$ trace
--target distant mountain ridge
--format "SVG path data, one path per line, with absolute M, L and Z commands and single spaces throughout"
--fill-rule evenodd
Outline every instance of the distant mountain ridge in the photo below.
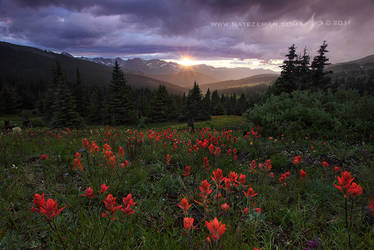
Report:
M 252 87 L 260 85 L 270 85 L 280 76 L 277 74 L 259 74 L 261 75 L 256 75 L 249 77 L 237 80 L 233 80 L 223 81 L 212 83 L 201 85 L 201 86 L 203 90 L 212 89 L 224 90 L 225 89 L 237 88 Z
M 150 77 L 163 81 L 167 81 L 176 85 L 187 88 L 192 88 L 195 81 L 201 86 L 201 85 L 217 81 L 217 79 L 207 75 L 198 72 L 193 70 L 185 69 L 187 70 L 177 72 L 172 74 L 162 75 L 149 75 Z
M 187 67 L 174 62 L 168 62 L 163 60 L 157 59 L 146 60 L 138 58 L 129 59 L 125 60 L 118 57 L 113 59 L 100 57 L 93 58 L 81 57 L 81 59 L 87 60 L 109 66 L 113 66 L 116 60 L 122 68 L 132 73 L 141 74 L 154 78 L 159 79 L 184 87 L 186 86 L 191 87 L 196 80 L 200 84 L 228 80 L 236 80 L 260 74 L 267 74 L 278 73 L 274 71 L 263 69 L 252 69 L 244 67 L 236 68 L 215 67 L 203 64 L 188 66 Z
M 30 81 L 37 82 L 42 81 L 47 82 L 52 79 L 52 71 L 56 66 L 57 60 L 60 64 L 66 79 L 70 82 L 75 82 L 76 70 L 79 68 L 82 81 L 88 85 L 93 86 L 101 86 L 109 83 L 112 75 L 112 67 L 101 64 L 88 61 L 73 57 L 69 53 L 65 52 L 59 54 L 53 52 L 26 46 L 22 46 L 4 42 L 0 42 L 0 81 L 6 82 L 23 81 Z M 156 89 L 159 85 L 163 85 L 172 93 L 182 93 L 187 91 L 187 89 L 177 86 L 167 82 L 151 78 L 144 75 L 139 75 L 127 72 L 125 76 L 129 85 L 135 88 L 143 88 Z
M 365 71 L 374 70 L 374 55 L 370 55 L 365 57 L 351 61 L 344 62 L 340 63 L 332 64 L 328 66 L 327 65 L 327 70 L 331 70 L 336 75 L 346 74 L 355 71 L 360 72 Z

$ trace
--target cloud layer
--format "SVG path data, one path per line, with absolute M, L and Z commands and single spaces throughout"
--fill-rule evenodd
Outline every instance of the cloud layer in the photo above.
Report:
M 75 55 L 120 56 L 131 56 L 156 57 L 166 59 L 176 59 L 186 54 L 198 59 L 224 60 L 232 58 L 245 59 L 255 58 L 264 60 L 281 59 L 287 51 L 287 47 L 294 42 L 301 51 L 306 46 L 313 54 L 324 39 L 329 42 L 330 56 L 333 62 L 355 59 L 373 53 L 374 32 L 371 31 L 374 24 L 374 0 L 332 0 L 327 2 L 322 0 L 283 0 L 168 0 L 79 0 L 0 0 L 0 40 L 2 40 L 62 51 L 67 51 Z

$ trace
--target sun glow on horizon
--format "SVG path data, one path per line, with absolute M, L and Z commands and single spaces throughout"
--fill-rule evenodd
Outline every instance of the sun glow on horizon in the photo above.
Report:
M 283 60 L 279 59 L 275 59 L 265 60 L 253 58 L 249 59 L 241 59 L 237 58 L 227 59 L 208 59 L 204 60 L 198 59 L 193 59 L 189 56 L 183 56 L 178 59 L 161 59 L 170 62 L 174 62 L 179 64 L 185 67 L 190 67 L 203 64 L 219 68 L 221 67 L 230 68 L 238 68 L 261 69 L 266 69 L 271 70 L 276 72 L 280 72 L 279 66 L 282 64 Z
M 181 65 L 188 67 L 188 66 L 192 66 L 194 63 L 192 59 L 190 58 L 192 57 L 187 56 L 183 56 L 185 57 L 182 57 L 180 61 L 179 61 Z

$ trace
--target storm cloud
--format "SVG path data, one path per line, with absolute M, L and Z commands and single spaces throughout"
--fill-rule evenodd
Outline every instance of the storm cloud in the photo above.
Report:
M 333 62 L 349 60 L 373 54 L 374 33 L 371 29 L 374 25 L 374 0 L 335 0 L 329 1 L 315 0 L 309 1 L 299 0 L 287 1 L 271 0 L 208 0 L 204 1 L 164 0 L 155 1 L 149 0 L 32 0 L 0 0 L 0 40 L 61 51 L 67 51 L 75 55 L 156 57 L 164 59 L 177 58 L 184 54 L 203 59 L 228 59 L 232 58 L 247 59 L 253 58 L 266 60 L 283 58 L 288 46 L 295 42 L 300 51 L 306 46 L 313 55 L 324 39 L 329 43 L 330 57 Z

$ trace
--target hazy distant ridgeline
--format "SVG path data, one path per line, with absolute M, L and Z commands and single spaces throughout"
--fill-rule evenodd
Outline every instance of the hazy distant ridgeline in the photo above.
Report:
M 66 79 L 71 82 L 75 81 L 76 71 L 79 67 L 81 77 L 85 84 L 90 85 L 102 86 L 107 84 L 111 81 L 112 67 L 107 66 L 85 60 L 75 58 L 67 55 L 59 54 L 30 47 L 16 45 L 4 42 L 0 42 L 0 80 L 4 82 L 41 82 L 39 81 L 47 82 L 51 80 L 52 75 L 52 71 L 56 66 L 57 60 L 61 65 Z M 170 92 L 181 94 L 187 90 L 180 87 L 166 82 L 153 79 L 143 75 L 138 75 L 130 73 L 126 73 L 126 77 L 130 86 L 137 88 L 144 88 L 155 89 L 160 85 L 164 85 Z
M 159 76 L 165 79 L 169 78 L 168 82 L 173 83 L 176 76 L 180 77 L 182 84 L 192 75 L 196 78 L 192 79 L 197 81 L 201 84 L 211 82 L 230 80 L 236 80 L 259 74 L 273 74 L 277 72 L 271 70 L 261 69 L 252 69 L 245 67 L 232 68 L 220 67 L 213 67 L 205 64 L 186 66 L 175 63 L 157 59 L 146 60 L 138 58 L 136 58 L 125 60 L 118 57 L 113 59 L 100 57 L 91 58 L 81 57 L 83 59 L 102 64 L 113 67 L 115 61 L 117 61 L 122 68 L 127 70 L 132 73 L 141 74 L 153 77 Z M 190 85 L 193 86 L 193 81 Z
M 202 84 L 201 86 L 202 90 L 213 89 L 225 90 L 234 88 L 249 87 L 253 87 L 259 85 L 270 85 L 277 79 L 279 75 L 277 74 L 260 74 L 262 75 L 257 75 L 237 80 L 233 80 L 223 81 L 206 84 Z

